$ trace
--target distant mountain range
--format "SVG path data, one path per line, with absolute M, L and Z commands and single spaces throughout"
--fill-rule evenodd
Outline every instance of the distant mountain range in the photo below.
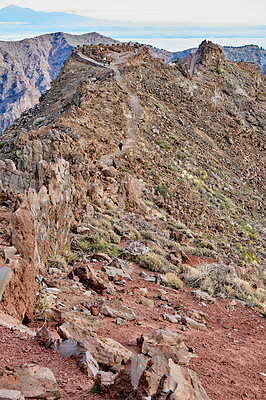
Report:
M 199 38 L 199 42 L 204 38 L 217 38 L 218 43 L 220 38 L 228 38 L 228 43 L 233 38 L 254 38 L 254 43 L 256 38 L 265 38 L 266 34 L 266 26 L 215 26 L 211 27 L 197 26 L 182 26 L 162 24 L 148 23 L 143 24 L 131 22 L 113 21 L 86 17 L 75 14 L 60 12 L 45 12 L 35 11 L 28 8 L 23 8 L 12 5 L 7 7 L 0 9 L 0 39 L 5 40 L 18 40 L 27 37 L 32 37 L 47 33 L 52 33 L 56 31 L 62 31 L 74 34 L 79 34 L 87 32 L 96 31 L 106 36 L 112 37 L 116 39 L 123 38 L 127 40 L 133 39 L 150 38 Z

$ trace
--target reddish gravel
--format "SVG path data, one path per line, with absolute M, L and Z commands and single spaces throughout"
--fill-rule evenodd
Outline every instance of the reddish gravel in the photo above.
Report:
M 130 345 L 129 341 L 135 343 L 138 336 L 162 327 L 166 327 L 183 335 L 186 343 L 198 357 L 191 360 L 190 366 L 197 374 L 211 400 L 238 400 L 242 399 L 261 400 L 265 399 L 265 377 L 259 373 L 265 373 L 265 337 L 266 323 L 264 318 L 260 316 L 258 310 L 246 306 L 238 301 L 233 307 L 228 300 L 217 300 L 215 304 L 204 306 L 192 296 L 192 289 L 186 288 L 178 292 L 172 289 L 165 288 L 169 300 L 179 305 L 179 313 L 185 314 L 192 309 L 201 310 L 208 314 L 210 319 L 207 331 L 196 331 L 186 327 L 185 331 L 181 331 L 181 325 L 168 322 L 163 319 L 163 313 L 174 313 L 164 308 L 167 302 L 157 299 L 161 286 L 144 280 L 139 274 L 143 270 L 132 263 L 131 281 L 127 282 L 125 287 L 116 286 L 117 292 L 115 296 L 108 297 L 122 301 L 124 305 L 131 307 L 137 316 L 137 322 L 128 322 L 125 327 L 117 325 L 115 319 L 99 316 L 100 322 L 99 335 L 110 337 L 118 341 L 136 354 L 139 350 L 136 345 Z M 59 384 L 63 399 L 73 399 L 80 400 L 86 398 L 96 400 L 102 398 L 97 395 L 86 393 L 92 382 L 81 373 L 73 360 L 69 360 L 41 347 L 31 339 L 17 333 L 1 328 L 0 333 L 0 368 L 6 365 L 15 365 L 25 362 L 36 362 L 41 366 L 46 366 L 52 369 Z M 81 302 L 87 302 L 90 298 L 80 293 L 71 295 L 61 292 L 57 300 L 65 304 L 65 309 L 70 310 L 73 306 L 80 308 Z M 140 304 L 133 294 L 133 288 L 147 287 L 148 291 L 148 298 L 154 300 L 155 306 L 152 310 Z M 101 263 L 94 263 L 95 269 L 100 268 Z M 30 325 L 36 328 L 36 321 Z
M 40 366 L 50 368 L 53 372 L 57 381 L 60 391 L 63 400 L 69 400 L 73 399 L 78 400 L 83 400 L 86 398 L 90 400 L 97 400 L 102 398 L 94 394 L 88 394 L 88 389 L 93 385 L 93 381 L 80 371 L 74 360 L 64 357 L 40 346 L 33 338 L 19 332 L 4 328 L 0 326 L 0 370 L 6 366 L 15 366 L 26 363 L 36 363 Z

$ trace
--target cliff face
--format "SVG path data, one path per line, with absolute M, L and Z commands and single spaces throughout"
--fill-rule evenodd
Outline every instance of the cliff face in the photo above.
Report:
M 55 78 L 59 72 L 62 64 L 68 57 L 71 53 L 72 49 L 76 45 L 104 43 L 111 43 L 116 41 L 104 37 L 96 33 L 92 33 L 78 36 L 61 33 L 54 33 L 40 36 L 32 39 L 27 39 L 17 42 L 0 42 L 0 114 L 1 118 L 0 125 L 0 131 L 8 126 L 24 111 L 37 103 L 41 94 L 50 87 L 50 84 Z
M 28 219 L 33 221 L 34 263 L 39 266 L 44 265 L 48 256 L 59 254 L 70 246 L 70 232 L 83 224 L 90 230 L 92 220 L 106 214 L 111 215 L 120 226 L 130 223 L 135 231 L 140 231 L 153 241 L 156 231 L 155 222 L 158 218 L 176 228 L 171 240 L 179 241 L 187 251 L 216 258 L 225 257 L 233 262 L 242 270 L 262 278 L 265 256 L 264 241 L 265 195 L 265 79 L 256 65 L 225 61 L 219 48 L 210 43 L 203 43 L 199 49 L 193 75 L 187 72 L 186 63 L 170 66 L 151 56 L 145 47 L 115 45 L 78 47 L 64 64 L 61 72 L 52 84 L 52 88 L 43 95 L 39 104 L 27 111 L 4 133 L 0 153 L 0 172 L 3 200 L 10 190 L 12 194 L 13 214 L 27 205 Z M 25 237 L 19 224 L 13 224 L 10 236 L 12 242 L 24 258 Z M 161 248 L 166 248 L 170 231 L 163 225 Z M 112 65 L 104 67 L 101 60 L 107 56 Z M 124 142 L 123 150 L 119 153 L 118 142 L 122 138 Z

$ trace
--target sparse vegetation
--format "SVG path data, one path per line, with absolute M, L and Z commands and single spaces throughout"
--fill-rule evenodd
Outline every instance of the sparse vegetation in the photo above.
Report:
M 36 302 L 34 308 L 34 313 L 38 315 L 42 314 L 44 311 L 50 308 L 54 307 L 55 304 L 52 298 L 45 294 L 39 294 L 37 297 Z
M 136 257 L 135 262 L 139 263 L 142 268 L 148 269 L 154 272 L 163 272 L 168 270 L 171 268 L 171 264 L 164 258 L 161 256 L 153 252 L 149 252 L 148 254 Z
M 176 289 L 182 289 L 183 285 L 183 281 L 179 278 L 178 277 L 174 272 L 167 272 L 166 274 L 162 276 L 162 283 L 168 286 L 172 287 Z
M 59 255 L 54 255 L 56 256 L 49 256 L 47 260 L 47 264 L 48 268 L 53 267 L 53 268 L 57 268 L 64 272 L 66 272 L 68 268 L 67 262 L 65 258 L 63 256 Z M 72 252 L 72 260 L 74 256 L 74 255 Z
M 164 199 L 168 199 L 166 198 L 170 197 L 169 191 L 165 186 L 161 185 L 158 185 L 154 187 L 155 193 L 156 194 L 158 193 L 163 196 Z
M 167 142 L 163 140 L 157 140 L 156 142 L 161 148 L 166 149 L 171 149 L 171 145 Z

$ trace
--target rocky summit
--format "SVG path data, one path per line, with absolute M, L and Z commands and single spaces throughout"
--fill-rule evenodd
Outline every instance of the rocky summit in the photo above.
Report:
M 0 324 L 25 332 L 39 328 L 34 344 L 41 352 L 44 347 L 59 360 L 61 355 L 81 369 L 80 389 L 65 389 L 64 398 L 83 398 L 86 382 L 94 385 L 86 397 L 93 399 L 206 399 L 236 399 L 240 389 L 246 388 L 241 396 L 258 399 L 263 395 L 258 379 L 264 379 L 262 358 L 258 355 L 255 374 L 247 365 L 240 345 L 254 335 L 262 347 L 265 310 L 265 148 L 265 78 L 256 64 L 226 61 L 222 49 L 205 40 L 196 51 L 174 63 L 166 64 L 163 60 L 153 57 L 144 45 L 115 43 L 77 46 L 63 65 L 61 71 L 35 107 L 24 112 L 1 136 L 0 151 L 1 206 L 0 279 Z M 3 369 L 0 374 L 5 390 L 18 391 L 27 398 L 33 397 L 13 376 L 29 374 L 32 367 L 43 373 L 39 366 L 19 365 L 10 360 L 12 374 Z M 43 383 L 43 398 L 58 398 L 65 384 L 62 376 L 50 397 L 45 378 L 40 377 Z M 233 361 L 241 352 L 241 361 L 236 369 Z M 230 376 L 231 367 L 238 370 L 236 378 Z M 239 346 L 229 353 L 222 348 Z M 247 321 L 253 312 L 254 326 Z M 45 371 L 54 382 L 53 372 Z M 19 340 L 19 334 L 13 334 L 13 341 Z

